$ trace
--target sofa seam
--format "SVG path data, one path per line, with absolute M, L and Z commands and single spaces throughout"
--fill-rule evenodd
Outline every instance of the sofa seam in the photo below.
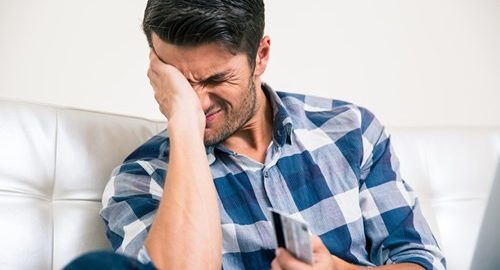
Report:
M 55 141 L 54 158 L 53 179 L 52 183 L 51 202 L 51 211 L 52 223 L 51 230 L 52 228 L 51 255 L 51 269 L 54 269 L 54 260 L 55 238 L 55 222 L 54 199 L 54 195 L 56 182 L 57 168 L 58 149 L 59 131 L 59 116 L 60 110 L 56 108 L 55 115 Z

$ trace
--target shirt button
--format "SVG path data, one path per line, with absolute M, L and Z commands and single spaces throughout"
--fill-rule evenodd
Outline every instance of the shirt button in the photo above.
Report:
M 264 177 L 267 178 L 269 177 L 268 171 L 265 171 L 264 173 Z

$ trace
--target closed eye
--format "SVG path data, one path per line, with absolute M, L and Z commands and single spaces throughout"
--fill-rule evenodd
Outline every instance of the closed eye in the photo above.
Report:
M 202 81 L 201 84 L 206 85 L 216 85 L 224 82 L 226 80 L 220 80 L 209 79 Z
M 232 79 L 235 76 L 229 71 L 225 71 L 223 72 L 217 73 L 213 75 L 212 75 L 205 79 L 200 81 L 200 84 L 207 85 L 215 85 L 223 83 Z

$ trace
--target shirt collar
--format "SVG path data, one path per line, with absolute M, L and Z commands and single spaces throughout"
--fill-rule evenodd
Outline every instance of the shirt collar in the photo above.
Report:
M 291 118 L 287 110 L 278 94 L 266 83 L 262 83 L 262 88 L 266 96 L 269 100 L 273 111 L 273 139 L 281 148 L 285 144 L 291 144 L 291 135 L 293 127 Z
M 292 122 L 291 118 L 287 110 L 278 94 L 266 83 L 262 83 L 262 89 L 267 98 L 272 108 L 273 114 L 273 139 L 276 144 L 281 147 L 287 144 L 291 144 L 291 134 L 293 129 Z M 212 146 L 207 146 L 206 151 L 208 159 L 210 166 L 215 160 L 215 153 L 214 153 L 216 149 L 230 155 L 235 154 L 234 152 L 228 149 L 221 144 L 219 144 Z

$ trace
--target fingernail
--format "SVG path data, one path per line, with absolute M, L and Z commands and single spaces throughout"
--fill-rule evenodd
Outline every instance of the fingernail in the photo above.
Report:
M 275 255 L 278 256 L 279 256 L 280 252 L 280 249 L 279 248 L 275 250 Z

